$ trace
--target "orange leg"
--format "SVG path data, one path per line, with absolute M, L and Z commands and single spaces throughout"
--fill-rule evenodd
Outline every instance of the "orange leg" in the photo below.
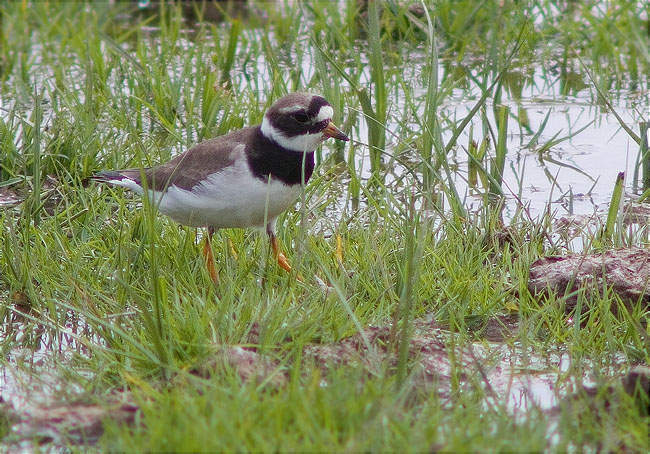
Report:
M 203 253 L 206 263 L 206 267 L 211 278 L 214 284 L 217 285 L 219 281 L 218 273 L 215 267 L 215 263 L 211 245 L 211 238 L 214 233 L 215 229 L 212 227 L 208 227 L 208 234 L 205 240 L 203 248 Z
M 292 268 L 287 259 L 280 249 L 278 241 L 273 230 L 272 224 L 267 224 L 266 229 L 267 234 L 270 240 L 273 253 L 280 267 L 286 271 L 291 273 Z M 299 275 L 296 276 L 299 281 L 303 281 L 302 277 Z
M 280 267 L 286 271 L 291 273 L 292 268 L 285 256 L 281 251 L 276 237 L 274 234 L 270 236 L 271 245 L 273 252 L 274 256 L 275 256 Z

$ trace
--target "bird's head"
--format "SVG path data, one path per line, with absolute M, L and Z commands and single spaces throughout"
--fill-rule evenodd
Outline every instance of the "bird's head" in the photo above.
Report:
M 262 134 L 267 138 L 274 141 L 284 148 L 294 151 L 303 152 L 313 152 L 321 142 L 329 137 L 348 142 L 349 138 L 332 123 L 333 107 L 321 96 L 304 93 L 291 93 L 281 98 L 272 105 L 265 114 L 261 127 Z

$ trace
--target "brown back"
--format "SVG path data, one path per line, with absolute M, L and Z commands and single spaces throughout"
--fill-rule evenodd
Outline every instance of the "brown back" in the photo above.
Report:
M 248 143 L 258 126 L 242 129 L 223 136 L 201 142 L 185 152 L 166 163 L 153 167 L 144 170 L 148 188 L 158 191 L 165 191 L 169 186 L 174 185 L 186 190 L 190 190 L 201 181 L 205 179 L 211 174 L 215 173 L 224 168 L 233 164 L 234 160 L 233 150 L 242 143 Z M 140 169 L 128 169 L 118 172 L 140 184 Z

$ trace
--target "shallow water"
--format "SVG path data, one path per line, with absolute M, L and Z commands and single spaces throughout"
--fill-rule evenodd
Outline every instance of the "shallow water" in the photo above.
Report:
M 564 96 L 559 93 L 560 81 L 547 81 L 543 65 L 533 68 L 534 75 L 523 82 L 523 89 L 516 99 L 504 91 L 501 104 L 510 108 L 507 139 L 508 149 L 505 166 L 503 187 L 506 200 L 504 215 L 508 219 L 518 207 L 526 206 L 534 219 L 549 209 L 559 216 L 572 215 L 589 215 L 607 210 L 615 180 L 619 172 L 626 173 L 626 190 L 630 193 L 635 186 L 632 178 L 638 157 L 639 147 L 622 128 L 614 115 L 593 102 L 594 94 L 588 87 L 571 96 Z M 467 183 L 468 158 L 465 151 L 468 145 L 470 124 L 474 127 L 474 140 L 480 140 L 481 120 L 477 115 L 458 139 L 456 151 L 448 158 L 457 170 L 455 182 L 459 194 L 466 197 L 466 206 L 471 211 L 484 205 L 483 199 L 472 191 Z M 637 122 L 646 94 L 630 91 L 622 94 L 613 104 L 617 114 L 639 135 Z M 461 92 L 459 89 L 443 106 L 442 111 L 447 117 L 460 119 L 469 113 L 481 94 L 475 86 Z M 362 178 L 370 178 L 370 159 L 366 150 L 360 158 L 357 167 L 363 170 Z M 573 136 L 540 155 L 536 150 L 555 137 L 560 138 Z M 537 140 L 537 146 L 526 147 L 548 115 L 546 126 Z M 362 121 L 358 136 L 364 141 L 368 132 Z M 488 115 L 494 128 L 493 105 L 488 103 Z M 521 126 L 513 116 L 527 119 L 528 129 Z M 443 132 L 444 141 L 450 140 L 452 132 L 448 129 Z M 396 145 L 396 140 L 388 136 L 389 148 Z M 389 124 L 388 130 L 397 131 L 397 124 Z M 438 77 L 444 77 L 441 69 Z

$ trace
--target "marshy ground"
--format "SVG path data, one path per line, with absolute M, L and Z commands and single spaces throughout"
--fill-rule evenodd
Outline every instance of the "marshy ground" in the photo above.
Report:
M 649 309 L 644 276 L 650 276 L 645 190 L 650 189 L 650 158 L 647 154 L 650 19 L 646 2 L 617 0 L 608 2 L 519 1 L 341 2 L 252 2 L 237 5 L 146 3 L 7 2 L 0 5 L 0 339 L 2 350 L 0 433 L 4 449 L 62 448 L 94 445 L 104 450 L 409 451 L 466 450 L 551 451 L 648 450 Z M 202 231 L 181 228 L 126 191 L 85 184 L 97 170 L 149 166 L 167 160 L 201 140 L 258 122 L 273 100 L 296 89 L 321 93 L 335 106 L 335 122 L 353 139 L 348 145 L 326 143 L 317 153 L 317 169 L 295 208 L 279 218 L 278 234 L 296 271 L 290 276 L 276 266 L 264 235 L 251 230 L 222 230 L 213 240 L 221 281 L 215 288 L 200 255 Z

